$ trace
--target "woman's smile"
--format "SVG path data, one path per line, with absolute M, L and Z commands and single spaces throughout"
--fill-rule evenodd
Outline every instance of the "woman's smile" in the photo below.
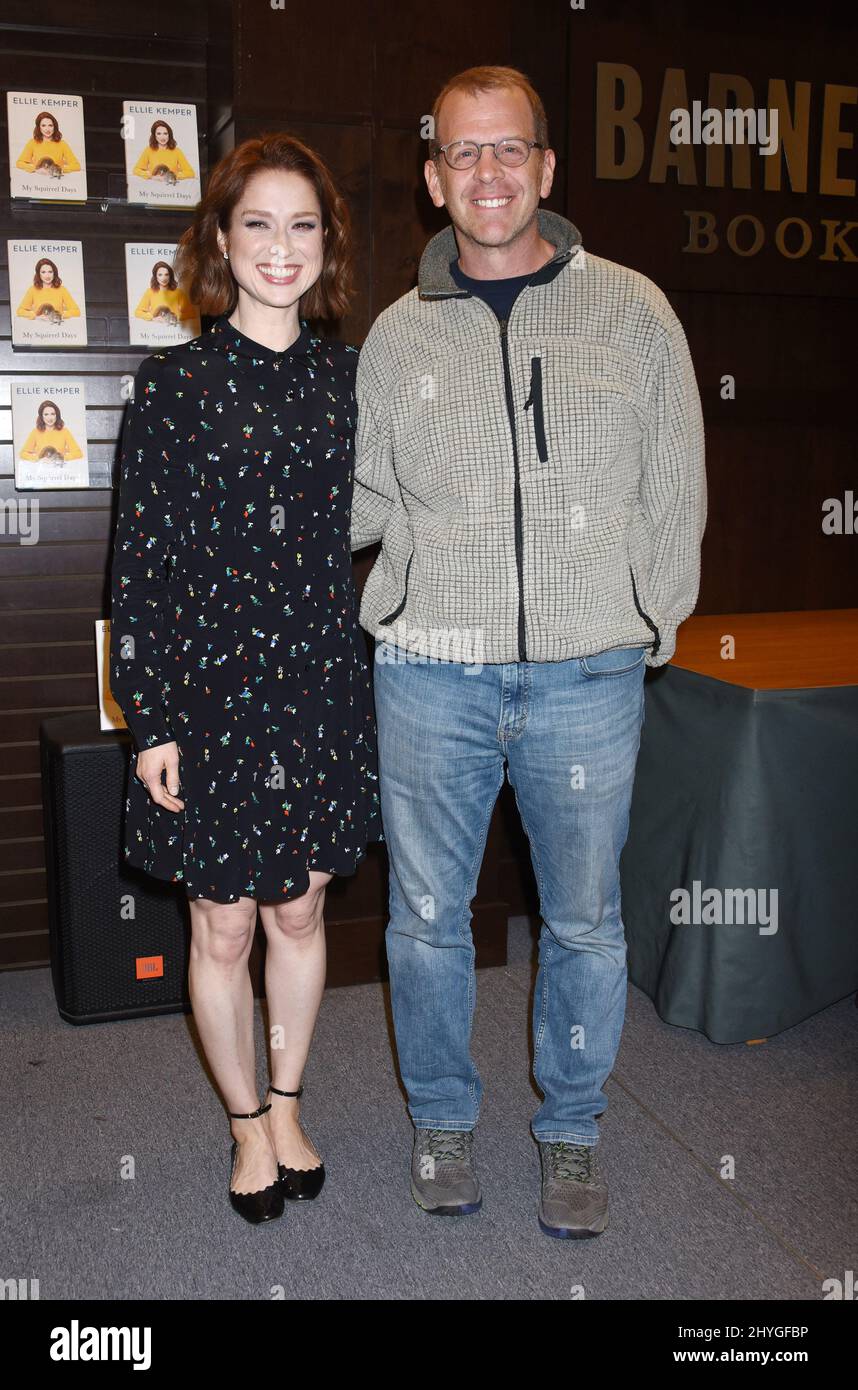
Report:
M 279 285 L 291 285 L 303 268 L 300 264 L 292 264 L 285 266 L 281 266 L 269 263 L 261 263 L 256 266 L 257 272 L 269 283 Z

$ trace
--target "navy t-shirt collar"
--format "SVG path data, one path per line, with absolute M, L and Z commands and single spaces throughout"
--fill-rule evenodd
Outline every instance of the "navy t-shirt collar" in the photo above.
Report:
M 497 279 L 477 279 L 466 274 L 460 269 L 457 257 L 450 261 L 450 273 L 459 288 L 467 290 L 472 294 L 485 300 L 493 310 L 499 319 L 506 319 L 518 294 L 532 278 L 533 271 L 524 275 Z

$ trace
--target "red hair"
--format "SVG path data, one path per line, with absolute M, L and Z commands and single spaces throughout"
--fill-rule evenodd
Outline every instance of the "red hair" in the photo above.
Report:
M 40 130 L 40 126 L 43 119 L 48 119 L 52 122 L 53 130 L 52 140 L 58 142 L 62 140 L 62 135 L 56 119 L 49 111 L 42 111 L 36 118 L 34 125 L 34 133 L 33 138 L 38 142 L 42 142 L 44 138 Z
M 45 431 L 47 428 L 44 421 L 44 412 L 47 408 L 51 408 L 55 411 L 56 417 L 56 421 L 53 428 L 61 431 L 64 427 L 64 422 L 58 406 L 53 402 L 49 400 L 44 400 L 38 408 L 36 428 L 40 431 Z
M 172 290 L 177 288 L 177 282 L 173 267 L 164 261 L 158 261 L 153 265 L 150 281 L 150 287 L 154 292 L 161 288 L 157 279 L 157 272 L 159 268 L 163 267 L 168 270 L 170 278 L 168 287 Z
M 159 119 L 152 123 L 148 144 L 151 149 L 156 150 L 161 148 L 158 144 L 155 132 L 158 127 L 162 126 L 167 130 L 168 134 L 167 148 L 172 149 L 176 148 L 176 143 L 171 126 L 165 120 Z
M 330 171 L 314 151 L 286 132 L 273 132 L 245 141 L 221 160 L 210 173 L 204 196 L 196 208 L 193 222 L 180 239 L 175 263 L 177 273 L 192 302 L 199 305 L 204 314 L 219 315 L 231 312 L 237 301 L 238 289 L 228 261 L 224 259 L 217 242 L 217 231 L 228 233 L 232 214 L 250 178 L 262 169 L 298 173 L 313 186 L 320 205 L 324 239 L 323 263 L 320 277 L 301 297 L 298 314 L 307 319 L 339 319 L 346 313 L 352 289 L 351 230 L 348 206 L 335 187 Z
M 59 274 L 58 268 L 54 262 L 48 257 L 42 257 L 36 263 L 33 282 L 35 288 L 42 288 L 42 282 L 40 272 L 41 267 L 46 264 L 52 267 L 54 278 L 52 284 L 52 288 L 58 288 L 62 286 L 62 281 Z

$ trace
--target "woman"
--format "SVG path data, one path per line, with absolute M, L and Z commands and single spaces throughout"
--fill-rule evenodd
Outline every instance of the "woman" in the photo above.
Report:
M 304 318 L 339 318 L 347 305 L 349 232 L 346 207 L 320 158 L 295 139 L 278 133 L 244 142 L 216 167 L 179 250 L 179 276 L 203 311 L 218 315 L 201 337 L 151 355 L 139 368 L 122 446 L 121 501 L 112 576 L 111 664 L 113 688 L 136 744 L 126 806 L 125 859 L 159 878 L 183 882 L 190 901 L 192 939 L 189 981 L 193 1011 L 206 1054 L 234 1123 L 230 1199 L 238 1213 L 254 1223 L 281 1215 L 284 1198 L 314 1198 L 325 1179 L 323 1161 L 300 1126 L 297 1102 L 325 977 L 323 904 L 330 877 L 354 872 L 368 841 L 382 839 L 369 671 L 357 614 L 349 541 L 353 454 L 355 349 L 314 335 Z M 266 989 L 272 1032 L 273 1083 L 269 1102 L 258 1108 L 253 1038 L 253 995 L 247 966 L 258 908 L 267 939 Z
M 153 267 L 149 286 L 142 296 L 135 310 L 135 316 L 150 322 L 160 319 L 176 323 L 193 318 L 196 312 L 177 282 L 173 268 L 166 261 L 158 261 Z
M 142 178 L 166 178 L 171 182 L 194 177 L 194 171 L 176 142 L 171 126 L 162 120 L 157 120 L 152 125 L 148 142 L 133 169 L 133 174 Z
M 35 428 L 29 434 L 19 455 L 22 460 L 35 461 L 46 459 L 53 462 L 63 462 L 82 459 L 83 455 L 74 437 L 65 424 L 59 409 L 53 402 L 46 400 L 41 403 L 38 409 Z
M 17 309 L 17 316 L 32 319 L 49 315 L 59 321 L 80 316 L 80 309 L 63 283 L 56 265 L 51 259 L 44 257 L 36 262 L 33 284 L 28 290 Z
M 81 165 L 62 135 L 55 118 L 48 111 L 42 111 L 37 117 L 34 124 L 34 133 L 16 162 L 16 167 L 31 173 L 41 170 L 48 172 L 55 171 L 60 174 L 80 171 Z

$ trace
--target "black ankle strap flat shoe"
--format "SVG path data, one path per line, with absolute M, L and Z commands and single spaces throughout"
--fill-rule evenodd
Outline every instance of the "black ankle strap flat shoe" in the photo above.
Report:
M 311 1200 L 319 1195 L 325 1180 L 325 1170 L 323 1162 L 310 1169 L 297 1169 L 289 1168 L 278 1162 L 278 1180 L 285 1200 Z M 292 1098 L 300 1098 L 304 1089 L 302 1084 L 297 1091 L 284 1091 L 270 1085 L 269 1090 L 276 1094 Z
M 232 1144 L 229 1195 L 231 1205 L 244 1219 L 252 1224 L 260 1224 L 282 1216 L 284 1209 L 284 1194 L 278 1171 L 278 1179 L 263 1189 L 247 1193 L 234 1192 L 231 1186 L 238 1154 L 239 1144 L 234 1140 Z M 255 1111 L 247 1113 L 227 1112 L 230 1118 L 254 1119 L 266 1113 L 271 1108 L 269 1103 Z

